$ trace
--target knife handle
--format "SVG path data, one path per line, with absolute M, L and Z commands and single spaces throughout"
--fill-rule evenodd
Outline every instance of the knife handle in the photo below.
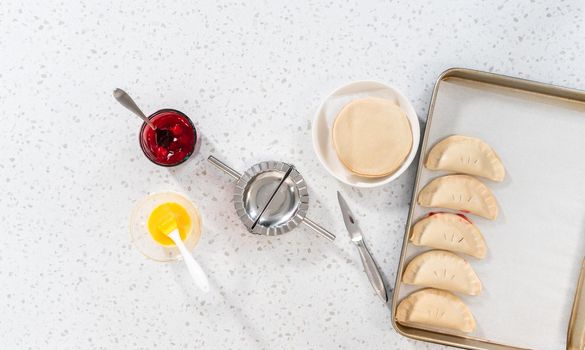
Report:
M 359 240 L 356 245 L 366 273 L 369 280 L 372 286 L 376 292 L 385 303 L 388 299 L 385 286 L 380 272 L 364 242 Z
M 584 288 L 585 280 L 585 258 L 582 265 L 573 305 L 571 316 L 569 323 L 567 339 L 567 350 L 583 350 L 585 343 L 585 286 Z

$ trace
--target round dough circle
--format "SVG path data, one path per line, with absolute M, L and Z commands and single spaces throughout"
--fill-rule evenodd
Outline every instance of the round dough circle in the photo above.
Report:
M 333 145 L 341 162 L 352 172 L 358 175 L 366 177 L 382 177 L 394 173 L 405 161 L 412 148 L 413 139 L 410 124 L 405 113 L 395 103 L 386 99 L 369 97 L 355 100 L 349 103 L 340 111 L 333 124 Z

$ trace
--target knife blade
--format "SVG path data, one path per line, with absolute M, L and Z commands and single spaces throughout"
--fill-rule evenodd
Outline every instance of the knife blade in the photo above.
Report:
M 382 276 L 378 267 L 370 253 L 364 241 L 362 232 L 357 223 L 355 217 L 349 208 L 345 200 L 339 191 L 337 191 L 337 195 L 342 214 L 345 225 L 349 233 L 352 242 L 356 245 L 367 276 L 372 286 L 378 295 L 384 302 L 388 302 L 388 298 L 384 282 Z

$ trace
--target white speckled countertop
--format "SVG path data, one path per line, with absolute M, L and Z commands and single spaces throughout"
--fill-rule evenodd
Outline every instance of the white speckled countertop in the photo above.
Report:
M 0 105 L 4 121 L 0 141 L 0 217 L 3 223 L 0 256 L 0 349 L 443 349 L 401 337 L 391 328 L 389 310 L 376 298 L 343 226 L 334 192 L 341 189 L 360 218 L 364 233 L 387 279 L 393 284 L 415 169 L 411 167 L 399 180 L 379 189 L 359 190 L 338 183 L 320 166 L 311 146 L 310 121 L 321 99 L 340 84 L 357 79 L 376 79 L 394 84 L 410 98 L 422 121 L 425 117 L 434 81 L 443 70 L 457 65 L 584 89 L 585 5 L 580 1 L 449 1 L 357 1 L 353 2 L 281 1 L 204 2 L 200 1 L 5 1 L 0 8 Z M 311 217 L 339 235 L 333 244 L 302 228 L 277 238 L 248 235 L 231 208 L 232 182 L 203 160 L 212 153 L 241 170 L 259 160 L 272 159 L 295 163 L 312 190 Z M 127 222 L 134 203 L 151 191 L 174 190 L 187 194 L 201 208 L 204 224 L 202 240 L 193 253 L 208 272 L 214 291 L 204 296 L 194 289 L 182 264 L 160 264 L 146 259 L 130 245 Z M 176 169 L 156 167 L 143 156 L 136 141 L 140 122 L 115 102 L 111 94 L 114 87 L 125 88 L 148 113 L 169 106 L 189 114 L 204 136 L 200 153 Z

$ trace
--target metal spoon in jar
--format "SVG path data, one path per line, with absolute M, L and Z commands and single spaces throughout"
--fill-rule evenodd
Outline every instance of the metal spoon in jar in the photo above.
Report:
M 122 105 L 129 110 L 138 116 L 149 126 L 155 131 L 156 143 L 166 148 L 172 140 L 173 142 L 173 135 L 171 131 L 166 129 L 158 129 L 141 110 L 127 93 L 121 89 L 116 88 L 113 93 L 114 98 Z

